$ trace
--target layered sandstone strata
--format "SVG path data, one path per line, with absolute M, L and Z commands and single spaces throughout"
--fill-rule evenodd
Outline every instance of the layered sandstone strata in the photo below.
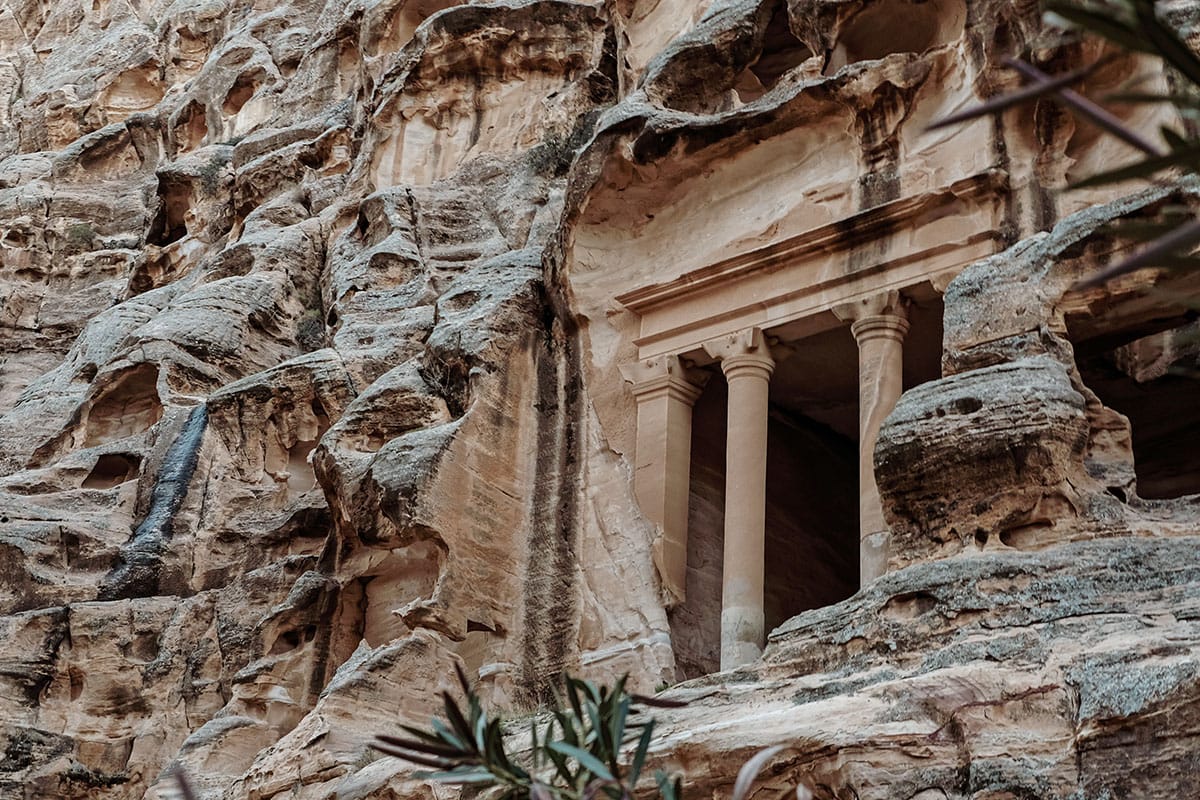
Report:
M 0 797 L 116 799 L 165 796 L 164 769 L 182 763 L 206 798 L 382 798 L 436 794 L 366 743 L 400 721 L 423 722 L 459 660 L 494 704 L 523 710 L 542 702 L 564 668 L 605 679 L 628 671 L 642 690 L 694 677 L 655 757 L 688 770 L 693 793 L 723 789 L 752 748 L 784 741 L 795 748 L 771 769 L 771 792 L 807 779 L 829 798 L 1177 796 L 1195 764 L 1199 579 L 1195 574 L 1195 412 L 1170 369 L 1196 359 L 1183 305 L 1145 293 L 1159 272 L 1086 293 L 1068 291 L 1077 277 L 1131 246 L 1103 224 L 1194 203 L 1189 187 L 1060 195 L 1056 189 L 1125 153 L 1049 104 L 934 133 L 926 123 L 1017 83 L 1000 61 L 1023 51 L 1054 72 L 1103 55 L 1103 48 L 1042 28 L 1035 5 L 968 0 L 648 0 L 455 3 L 450 0 L 62 0 L 16 0 L 0 7 L 0 631 Z M 1167 85 L 1155 63 L 1125 56 L 1083 87 L 1101 92 L 1138 77 Z M 647 363 L 673 365 L 686 384 L 652 395 Z M 739 635 L 730 673 L 720 669 L 723 616 Z M 759 581 L 735 603 L 721 600 L 730 575 Z M 1138 110 L 1127 121 L 1150 128 L 1172 118 Z

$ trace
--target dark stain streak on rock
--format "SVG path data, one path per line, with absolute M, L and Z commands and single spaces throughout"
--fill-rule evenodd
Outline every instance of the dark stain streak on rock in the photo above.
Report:
M 207 407 L 201 404 L 191 411 L 182 429 L 168 450 L 151 493 L 150 509 L 122 550 L 119 563 L 109 574 L 101 587 L 98 599 L 105 600 L 150 596 L 158 593 L 163 552 L 173 533 L 172 527 L 175 516 L 186 498 L 189 485 L 197 464 L 199 450 L 207 424 Z

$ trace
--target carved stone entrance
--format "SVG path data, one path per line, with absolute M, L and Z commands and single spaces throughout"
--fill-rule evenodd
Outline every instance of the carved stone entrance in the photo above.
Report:
M 700 368 L 719 367 L 727 387 L 720 623 L 720 669 L 730 669 L 756 660 L 765 642 L 768 452 L 771 385 L 781 360 L 819 334 L 847 326 L 857 346 L 858 550 L 859 586 L 870 582 L 886 571 L 888 534 L 875 484 L 873 454 L 878 429 L 904 390 L 905 339 L 911 329 L 910 310 L 914 300 L 931 301 L 961 266 L 991 251 L 994 236 L 989 229 L 952 245 L 881 256 L 879 263 L 847 264 L 835 254 L 840 247 L 869 253 L 870 234 L 939 214 L 938 202 L 959 206 L 990 194 L 1000 177 L 988 173 L 958 182 L 941 194 L 891 202 L 831 226 L 686 274 L 669 283 L 640 288 L 617 297 L 617 301 L 640 317 L 639 358 L 622 369 L 638 403 L 635 488 L 644 513 L 661 528 L 654 555 L 672 605 L 686 602 L 689 533 L 688 529 L 693 407 L 713 373 Z M 981 217 L 991 216 L 987 201 L 978 209 Z M 845 233 L 860 225 L 859 237 Z M 940 354 L 940 335 L 932 350 Z

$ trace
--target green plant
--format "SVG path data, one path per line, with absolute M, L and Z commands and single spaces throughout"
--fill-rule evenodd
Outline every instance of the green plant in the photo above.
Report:
M 525 762 L 509 753 L 501 717 L 488 715 L 460 668 L 455 667 L 465 695 L 465 710 L 445 691 L 442 696 L 446 720 L 434 719 L 429 731 L 406 725 L 400 726 L 410 737 L 379 735 L 373 745 L 377 750 L 435 770 L 417 776 L 454 784 L 489 784 L 499 788 L 498 798 L 585 800 L 603 792 L 615 800 L 631 797 L 645 763 L 655 723 L 653 719 L 637 719 L 646 705 L 680 705 L 672 702 L 627 694 L 623 677 L 611 689 L 568 676 L 563 682 L 567 707 L 552 710 L 542 730 L 537 715 L 530 719 L 530 748 Z M 659 771 L 657 778 L 660 795 L 666 800 L 679 798 L 679 781 Z M 629 764 L 623 762 L 621 749 L 635 739 L 637 743 Z
M 488 714 L 460 668 L 455 668 L 467 702 L 464 709 L 447 691 L 442 695 L 446 719 L 434 719 L 429 730 L 401 724 L 405 737 L 378 735 L 372 746 L 382 752 L 434 770 L 416 773 L 416 777 L 452 784 L 476 784 L 494 791 L 493 800 L 594 800 L 602 795 L 614 800 L 632 800 L 647 760 L 656 722 L 645 713 L 648 707 L 677 708 L 686 704 L 676 701 L 633 694 L 626 691 L 626 678 L 619 679 L 611 688 L 568 676 L 564 677 L 563 700 L 558 707 L 529 719 L 529 749 L 520 755 L 509 752 L 512 737 L 507 737 L 503 719 Z M 743 766 L 735 783 L 733 800 L 745 800 L 757 774 L 783 747 L 764 749 Z M 682 779 L 659 770 L 655 774 L 656 794 L 664 800 L 682 800 Z M 812 797 L 805 787 L 797 788 L 798 800 Z
M 1156 0 L 1046 0 L 1046 22 L 1068 30 L 1100 36 L 1125 50 L 1156 55 L 1177 72 L 1183 86 L 1166 94 L 1126 91 L 1106 95 L 1105 102 L 1132 104 L 1172 104 L 1185 119 L 1200 119 L 1200 59 L 1161 15 Z M 1006 64 L 1031 84 L 1025 88 L 937 122 L 933 127 L 944 127 L 1049 97 L 1143 153 L 1140 160 L 1098 173 L 1073 185 L 1077 188 L 1150 177 L 1176 168 L 1191 176 L 1200 172 L 1200 139 L 1183 132 L 1164 127 L 1161 132 L 1166 148 L 1153 144 L 1099 104 L 1070 88 L 1106 63 L 1107 59 L 1058 76 L 1049 76 L 1025 60 L 1009 59 Z M 1145 249 L 1100 271 L 1080 284 L 1080 288 L 1098 285 L 1112 278 L 1148 266 L 1180 267 L 1193 270 L 1200 269 L 1200 259 L 1190 254 L 1200 243 L 1200 221 L 1189 212 L 1156 222 L 1123 227 L 1120 232 L 1151 242 Z
M 202 189 L 209 194 L 214 194 L 221 186 L 221 173 L 231 160 L 226 152 L 218 152 L 213 155 L 205 165 L 200 168 L 199 173 Z
M 65 236 L 68 243 L 73 247 L 80 249 L 86 249 L 91 247 L 96 235 L 94 228 L 89 223 L 76 223 L 67 228 Z

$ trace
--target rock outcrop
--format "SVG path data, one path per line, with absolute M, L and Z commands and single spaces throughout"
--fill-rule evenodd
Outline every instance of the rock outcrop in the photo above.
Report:
M 965 0 L 506 0 L 490 4 L 440 0 L 15 0 L 0 5 L 0 738 L 0 798 L 166 798 L 169 768 L 185 767 L 206 799 L 442 797 L 367 746 L 374 733 L 427 720 L 461 662 L 492 704 L 525 711 L 547 700 L 564 669 L 607 680 L 626 672 L 643 692 L 684 680 L 654 758 L 687 771 L 692 793 L 724 791 L 751 750 L 784 742 L 766 783 L 773 796 L 805 780 L 825 799 L 1180 797 L 1196 768 L 1198 726 L 1200 415 L 1177 368 L 1197 361 L 1186 296 L 1194 279 L 1151 270 L 1087 293 L 1071 290 L 1078 278 L 1132 245 L 1107 224 L 1197 205 L 1191 184 L 1059 193 L 1071 179 L 1128 154 L 1048 102 L 943 131 L 927 123 L 1018 83 L 1001 62 L 1019 52 L 1058 72 L 1106 54 L 1102 45 L 1043 26 L 1036 4 Z M 772 323 L 764 615 L 772 635 L 760 662 L 719 674 L 726 399 L 719 369 L 676 340 L 768 303 L 723 273 L 753 262 L 768 283 L 803 272 L 802 284 L 771 287 L 772 303 L 815 303 Z M 682 586 L 666 570 L 662 533 L 635 494 L 638 405 L 620 370 L 658 342 L 711 377 L 691 416 L 689 509 Z M 885 575 L 858 590 L 858 372 L 842 302 L 884 289 L 905 293 L 904 393 L 874 447 L 875 501 L 890 530 Z M 1145 57 L 1117 56 L 1082 88 L 1167 85 L 1161 67 Z M 704 313 L 647 333 L 648 308 L 671 308 L 670 287 L 699 287 Z M 1174 118 L 1138 107 L 1125 121 L 1152 130 Z M 1195 10 L 1177 3 L 1168 10 L 1190 32 Z

